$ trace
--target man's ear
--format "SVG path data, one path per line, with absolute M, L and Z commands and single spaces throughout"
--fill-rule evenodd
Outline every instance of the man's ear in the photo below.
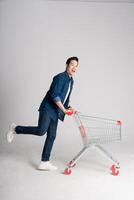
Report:
M 68 66 L 66 63 L 66 71 L 68 67 Z

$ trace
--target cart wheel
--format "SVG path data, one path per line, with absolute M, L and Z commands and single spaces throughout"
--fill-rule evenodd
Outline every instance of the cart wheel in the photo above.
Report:
M 77 166 L 75 165 L 77 164 L 73 162 L 75 161 L 70 161 L 68 165 L 68 166 L 73 167 Z M 73 163 L 73 164 L 72 165 L 72 163 Z
M 66 175 L 70 175 L 72 171 L 70 170 L 72 169 L 66 168 L 64 171 L 65 176 Z
M 111 169 L 112 172 L 111 173 L 112 175 L 117 176 L 119 175 L 119 170 L 117 166 L 116 165 L 112 165 L 110 169 Z

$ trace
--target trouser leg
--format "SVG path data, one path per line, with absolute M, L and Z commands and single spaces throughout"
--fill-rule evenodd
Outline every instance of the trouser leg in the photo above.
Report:
M 17 134 L 27 134 L 36 135 L 40 136 L 45 134 L 49 126 L 51 119 L 49 116 L 50 115 L 46 112 L 48 111 L 40 111 L 39 114 L 38 126 L 17 126 L 15 130 Z
M 49 127 L 47 131 L 47 136 L 44 146 L 42 154 L 42 161 L 49 161 L 51 152 L 52 150 L 53 144 L 56 137 L 57 126 L 58 124 L 58 120 L 54 121 L 55 120 L 51 120 Z

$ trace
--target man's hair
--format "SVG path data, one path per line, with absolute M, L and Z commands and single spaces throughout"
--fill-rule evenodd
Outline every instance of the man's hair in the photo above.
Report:
M 78 57 L 71 57 L 67 59 L 66 64 L 69 65 L 72 60 L 74 60 L 78 62 L 79 61 Z

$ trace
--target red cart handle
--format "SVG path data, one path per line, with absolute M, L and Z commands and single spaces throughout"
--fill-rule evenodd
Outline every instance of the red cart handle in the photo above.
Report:
M 73 115 L 73 111 L 71 110 L 69 111 L 68 111 L 65 113 L 69 116 Z

